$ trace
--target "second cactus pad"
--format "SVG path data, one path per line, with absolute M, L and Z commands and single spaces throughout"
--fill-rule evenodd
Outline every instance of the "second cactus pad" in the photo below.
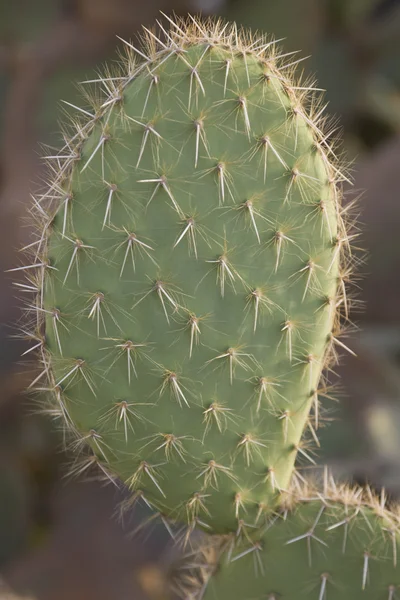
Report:
M 218 532 L 236 530 L 238 519 L 255 520 L 261 510 L 268 510 L 288 484 L 298 451 L 305 461 L 312 458 L 301 440 L 312 407 L 318 405 L 318 385 L 334 336 L 341 254 L 344 246 L 336 161 L 319 127 L 319 108 L 307 86 L 293 80 L 291 58 L 279 56 L 274 43 L 240 37 L 234 27 L 178 23 L 159 44 L 150 33 L 139 64 L 134 64 L 134 49 L 117 76 L 100 80 L 108 96 L 90 110 L 69 145 L 70 159 L 59 160 L 51 194 L 57 205 L 46 230 L 49 241 L 40 261 L 44 274 L 43 302 L 38 311 L 46 317 L 45 367 L 77 448 L 89 444 L 99 463 L 164 515 L 202 524 Z
M 290 508 L 268 520 L 255 534 L 250 532 L 240 540 L 227 536 L 221 540 L 208 536 L 202 548 L 187 561 L 173 576 L 176 589 L 182 598 L 203 598 L 207 600 L 220 600 L 228 597 L 234 600 L 340 600 L 344 599 L 361 600 L 395 600 L 398 596 L 400 585 L 400 570 L 398 566 L 398 552 L 400 548 L 399 511 L 389 512 L 377 497 L 341 486 L 328 498 L 321 489 L 311 497 L 297 500 Z

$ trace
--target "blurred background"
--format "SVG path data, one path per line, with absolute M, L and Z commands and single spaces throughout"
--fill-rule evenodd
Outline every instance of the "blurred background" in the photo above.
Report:
M 347 192 L 350 200 L 362 192 L 359 204 L 362 227 L 361 245 L 369 252 L 359 284 L 358 296 L 365 308 L 352 316 L 357 326 L 347 342 L 358 356 L 345 355 L 336 371 L 341 380 L 337 402 L 326 400 L 326 427 L 322 430 L 318 461 L 329 463 L 337 476 L 385 489 L 392 498 L 400 498 L 400 165 L 400 0 L 172 0 L 0 0 L 0 599 L 23 598 L 34 600 L 160 600 L 167 598 L 165 580 L 174 552 L 162 524 L 131 535 L 146 517 L 146 509 L 137 509 L 122 525 L 114 516 L 124 493 L 95 481 L 69 481 L 64 478 L 66 457 L 60 449 L 62 438 L 48 418 L 42 416 L 24 391 L 31 375 L 19 362 L 25 345 L 12 337 L 21 313 L 8 270 L 19 263 L 18 249 L 30 238 L 26 218 L 31 195 L 38 187 L 43 170 L 40 142 L 56 148 L 60 142 L 58 122 L 64 114 L 60 99 L 79 105 L 79 94 L 73 83 L 94 76 L 96 66 L 116 58 L 116 34 L 132 39 L 143 25 L 152 25 L 160 10 L 183 15 L 188 12 L 219 15 L 284 39 L 284 51 L 301 50 L 301 56 L 312 56 L 301 64 L 305 71 L 316 75 L 320 87 L 325 89 L 330 112 L 341 121 L 346 152 L 353 165 L 354 187 Z

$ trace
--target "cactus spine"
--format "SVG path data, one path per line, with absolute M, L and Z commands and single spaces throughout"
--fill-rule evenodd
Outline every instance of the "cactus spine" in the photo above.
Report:
M 319 396 L 324 393 L 323 371 L 335 360 L 339 323 L 339 309 L 347 316 L 348 305 L 344 285 L 352 262 L 345 211 L 341 208 L 341 182 L 347 177 L 326 137 L 330 136 L 313 84 L 294 78 L 294 58 L 280 54 L 273 40 L 255 39 L 233 26 L 192 20 L 172 22 L 161 41 L 149 30 L 142 51 L 127 43 L 121 70 L 98 78 L 105 97 L 83 110 L 56 163 L 50 188 L 34 203 L 41 223 L 32 264 L 24 268 L 29 275 L 27 289 L 36 293 L 33 338 L 40 349 L 43 370 L 34 382 L 51 392 L 53 406 L 72 435 L 72 450 L 90 449 L 73 467 L 79 474 L 96 463 L 107 477 L 120 479 L 132 489 L 132 501 L 141 498 L 163 517 L 216 533 L 248 538 L 248 530 L 265 526 L 290 492 L 296 458 L 315 463 L 303 434 L 307 426 L 315 440 L 319 421 Z M 314 511 L 316 504 L 299 509 L 271 535 L 274 542 Z M 335 505 L 336 514 L 343 515 L 344 503 Z M 287 561 L 295 560 L 295 550 L 288 549 Z

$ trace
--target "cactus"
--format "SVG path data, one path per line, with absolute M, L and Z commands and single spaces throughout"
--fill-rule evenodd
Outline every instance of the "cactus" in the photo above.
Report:
M 254 519 L 262 504 L 266 510 L 277 502 L 280 490 L 287 488 L 297 454 L 314 461 L 301 440 L 312 407 L 318 408 L 318 380 L 336 341 L 336 306 L 343 298 L 339 267 L 347 242 L 340 210 L 340 171 L 320 127 L 322 109 L 309 82 L 293 81 L 293 58 L 278 54 L 274 40 L 252 39 L 228 26 L 174 23 L 163 44 L 149 31 L 145 52 L 134 50 L 129 43 L 122 74 L 100 79 L 109 96 L 89 110 L 86 123 L 80 122 L 57 163 L 55 179 L 39 205 L 46 213 L 32 267 L 37 267 L 40 292 L 38 314 L 46 320 L 46 338 L 34 332 L 42 351 L 44 371 L 75 437 L 75 448 L 90 445 L 96 462 L 126 483 L 165 516 L 201 523 L 217 532 L 233 530 L 243 510 Z M 53 200 L 50 207 L 42 208 L 50 195 Z M 135 51 L 144 58 L 137 66 Z
M 33 346 L 39 348 L 43 367 L 33 384 L 52 393 L 51 414 L 61 417 L 72 438 L 69 446 L 78 456 L 72 470 L 80 474 L 96 464 L 107 478 L 120 480 L 132 489 L 131 502 L 142 498 L 165 522 L 176 521 L 226 537 L 210 536 L 212 549 L 227 538 L 230 544 L 215 582 L 215 594 L 243 597 L 242 584 L 253 576 L 238 558 L 252 554 L 260 568 L 276 550 L 280 565 L 267 585 L 260 578 L 248 597 L 286 596 L 300 584 L 302 592 L 315 584 L 304 566 L 304 552 L 298 543 L 281 548 L 280 541 L 325 526 L 316 541 L 330 549 L 319 555 L 318 569 L 341 568 L 334 525 L 342 522 L 355 530 L 356 548 L 365 554 L 373 532 L 385 541 L 389 530 L 396 551 L 398 519 L 394 513 L 377 514 L 375 500 L 361 502 L 359 492 L 328 493 L 325 489 L 313 495 L 294 468 L 296 458 L 315 464 L 304 430 L 317 442 L 320 397 L 328 390 L 323 374 L 336 360 L 338 347 L 349 349 L 339 338 L 341 316 L 348 319 L 346 284 L 354 260 L 350 251 L 349 209 L 343 210 L 341 185 L 347 173 L 328 139 L 332 137 L 313 83 L 294 77 L 295 58 L 280 53 L 273 39 L 255 39 L 232 24 L 174 20 L 161 41 L 149 30 L 142 50 L 128 42 L 121 69 L 98 78 L 106 96 L 83 109 L 59 156 L 52 163 L 51 185 L 34 204 L 40 223 L 32 264 L 22 267 L 29 275 L 25 290 L 35 292 Z M 319 599 L 324 600 L 332 579 L 322 576 Z M 285 581 L 290 564 L 300 564 L 293 581 Z M 347 568 L 344 586 L 356 590 L 355 579 Z M 393 571 L 381 571 L 386 583 Z
M 307 484 L 290 496 L 290 503 L 282 506 L 278 513 L 268 519 L 254 532 L 250 531 L 238 541 L 236 536 L 209 536 L 192 558 L 194 565 L 189 572 L 187 561 L 183 563 L 183 569 L 177 568 L 173 578 L 178 594 L 185 598 L 204 598 L 204 600 L 237 599 L 295 600 L 301 598 L 320 600 L 341 600 L 345 598 L 372 600 L 396 600 L 400 587 L 400 570 L 398 566 L 398 553 L 400 549 L 399 520 L 400 513 L 386 510 L 385 498 L 375 499 L 371 491 L 340 486 L 327 479 L 324 486 Z M 203 565 L 196 569 L 196 562 Z

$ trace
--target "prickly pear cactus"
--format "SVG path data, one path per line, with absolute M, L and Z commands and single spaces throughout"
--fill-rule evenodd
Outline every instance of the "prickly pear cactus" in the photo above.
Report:
M 313 489 L 306 485 L 291 501 L 291 505 L 281 509 L 280 513 L 266 520 L 256 532 L 249 531 L 238 540 L 233 536 L 212 536 L 192 558 L 192 571 L 185 562 L 185 568 L 175 572 L 176 591 L 184 598 L 204 598 L 204 600 L 242 599 L 295 600 L 300 598 L 319 600 L 342 600 L 346 598 L 372 600 L 396 600 L 400 589 L 400 569 L 398 565 L 398 553 L 400 549 L 399 513 L 389 512 L 385 506 L 385 498 L 376 499 L 368 492 L 332 484 L 328 489 Z
M 322 108 L 310 83 L 294 78 L 295 57 L 280 54 L 273 40 L 252 39 L 231 25 L 174 22 L 160 41 L 149 31 L 142 51 L 126 43 L 127 55 L 119 72 L 105 74 L 99 80 L 106 97 L 84 110 L 62 152 L 51 162 L 54 174 L 50 187 L 35 204 L 42 223 L 32 264 L 23 268 L 32 276 L 25 289 L 38 293 L 34 338 L 42 354 L 43 370 L 34 383 L 52 392 L 59 413 L 74 436 L 73 451 L 89 446 L 94 455 L 74 465 L 78 473 L 96 462 L 110 477 L 118 477 L 132 489 L 132 499 L 140 497 L 164 515 L 221 532 L 236 530 L 240 521 L 255 522 L 259 514 L 276 506 L 280 493 L 287 488 L 296 458 L 313 463 L 313 457 L 301 438 L 307 424 L 314 436 L 317 427 L 321 371 L 326 367 L 337 343 L 337 306 L 347 307 L 344 291 L 347 238 L 340 206 L 342 173 L 333 149 L 328 146 Z

